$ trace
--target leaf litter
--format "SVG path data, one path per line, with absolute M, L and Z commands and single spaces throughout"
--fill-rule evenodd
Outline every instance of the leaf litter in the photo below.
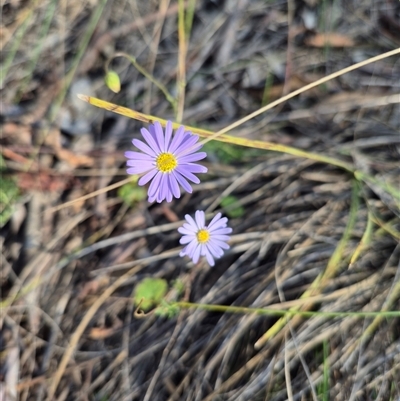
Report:
M 121 79 L 121 90 L 114 95 L 104 84 L 104 63 L 115 52 L 126 52 L 175 95 L 178 46 L 178 4 L 107 1 L 92 35 L 88 24 L 99 9 L 97 2 L 2 2 L 3 65 L 9 65 L 2 87 L 2 146 L 5 211 L 2 238 L 0 393 L 4 399 L 47 400 L 53 391 L 55 400 L 205 400 L 396 399 L 400 396 L 400 344 L 399 319 L 294 317 L 263 345 L 254 346 L 280 319 L 275 316 L 243 315 L 187 309 L 167 318 L 154 314 L 138 319 L 132 293 L 148 277 L 167 281 L 167 300 L 263 308 L 299 308 L 309 305 L 317 311 L 361 311 L 400 310 L 399 269 L 399 153 L 399 94 L 400 68 L 396 57 L 388 58 L 349 73 L 305 93 L 245 123 L 230 134 L 251 140 L 268 141 L 343 160 L 374 178 L 355 188 L 354 179 L 348 171 L 331 165 L 290 155 L 244 148 L 238 151 L 218 141 L 206 163 L 208 175 L 193 193 L 169 204 L 149 205 L 130 181 L 121 193 L 116 186 L 106 192 L 99 190 L 126 178 L 124 153 L 133 137 L 140 138 L 141 123 L 85 104 L 67 96 L 52 121 L 52 108 L 65 88 L 64 73 L 78 65 L 71 85 L 84 85 L 89 95 L 173 121 L 173 110 L 163 94 L 123 58 L 112 60 L 110 67 Z M 400 38 L 395 20 L 400 18 L 400 3 L 376 1 L 372 10 L 359 2 L 238 2 L 227 0 L 223 2 L 196 2 L 186 61 L 186 93 L 183 123 L 215 132 L 285 94 L 340 69 L 399 46 Z M 179 232 L 184 216 L 199 210 L 231 212 L 231 250 L 211 268 L 179 258 Z M 328 266 L 335 271 L 318 291 L 301 298 Z M 80 39 L 91 34 L 83 57 L 77 59 Z M 73 206 L 54 210 L 57 205 L 80 198 Z M 45 38 L 41 34 L 47 18 L 53 18 Z M 42 40 L 37 60 L 31 46 Z M 160 40 L 152 42 L 154 32 L 159 32 Z M 56 3 L 54 16 L 47 10 Z

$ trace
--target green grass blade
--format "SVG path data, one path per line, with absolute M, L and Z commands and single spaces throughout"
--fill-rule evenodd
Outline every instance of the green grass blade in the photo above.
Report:
M 37 63 L 42 50 L 44 44 L 44 40 L 47 35 L 57 6 L 58 0 L 52 0 L 47 9 L 46 14 L 39 37 L 37 44 L 32 51 L 32 57 L 29 64 L 27 75 L 21 83 L 15 100 L 14 99 L 15 103 L 18 103 L 27 85 L 31 79 L 33 73 Z
M 37 1 L 35 1 L 32 5 L 26 16 L 24 21 L 15 34 L 15 38 L 12 45 L 10 50 L 5 60 L 3 65 L 1 66 L 0 75 L 0 89 L 2 89 L 7 76 L 9 70 L 13 62 L 15 56 L 19 48 L 23 38 L 28 28 L 30 23 L 33 16 L 33 12 L 35 8 Z
M 64 79 L 63 86 L 59 94 L 55 100 L 51 112 L 49 116 L 50 122 L 54 121 L 64 100 L 68 90 L 75 75 L 78 67 L 83 55 L 87 48 L 91 38 L 97 26 L 106 4 L 108 0 L 99 0 L 97 7 L 93 13 L 90 20 L 88 24 L 88 28 L 83 36 L 79 47 L 76 55 L 73 61 L 70 69 L 66 75 Z
M 329 401 L 329 356 L 328 341 L 324 339 L 323 346 L 323 359 L 324 357 L 323 364 L 323 381 L 322 396 L 322 400 L 325 401 Z

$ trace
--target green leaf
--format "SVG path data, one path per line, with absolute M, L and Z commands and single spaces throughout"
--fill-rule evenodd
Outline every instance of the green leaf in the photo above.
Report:
M 145 188 L 143 187 L 138 186 L 137 182 L 131 182 L 127 184 L 126 184 L 119 188 L 118 192 L 118 196 L 122 199 L 124 203 L 131 206 L 135 204 L 137 202 L 144 200 L 147 196 Z
M 212 141 L 205 144 L 203 148 L 204 151 L 213 155 L 222 163 L 226 164 L 230 164 L 236 162 L 238 162 L 242 160 L 246 152 L 245 148 L 227 143 L 224 143 L 216 141 Z
M 175 279 L 172 284 L 173 288 L 177 291 L 178 296 L 180 296 L 185 290 L 185 285 L 183 281 L 179 279 Z
M 0 154 L 0 228 L 2 228 L 8 221 L 11 217 L 14 210 L 14 206 L 18 200 L 19 194 L 19 189 L 13 179 L 9 177 L 3 176 L 2 171 L 6 166 L 5 161 Z
M 146 278 L 138 284 L 135 288 L 133 296 L 135 305 L 139 305 L 140 302 L 140 308 L 145 311 L 148 311 L 152 306 L 160 304 L 166 293 L 168 289 L 168 285 L 166 280 L 158 278 Z
M 242 205 L 238 204 L 238 199 L 234 196 L 231 195 L 226 197 L 222 199 L 221 204 L 225 212 L 228 216 L 230 218 L 238 218 L 243 216 L 245 212 L 245 210 Z
M 106 74 L 105 79 L 105 83 L 109 89 L 115 93 L 116 93 L 120 92 L 121 86 L 120 79 L 118 75 L 115 71 L 109 70 Z
M 155 311 L 155 315 L 163 317 L 172 318 L 178 315 L 180 309 L 177 305 L 171 304 L 167 302 L 163 299 L 160 304 Z

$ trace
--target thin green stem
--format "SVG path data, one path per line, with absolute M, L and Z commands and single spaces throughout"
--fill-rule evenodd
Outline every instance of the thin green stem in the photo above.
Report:
M 184 0 L 178 0 L 179 7 L 178 14 L 178 26 L 179 48 L 178 61 L 177 84 L 177 106 L 176 119 L 179 124 L 182 120 L 183 116 L 185 97 L 186 77 L 186 60 L 187 44 L 185 28 L 185 5 Z
M 252 314 L 272 316 L 298 316 L 311 318 L 312 317 L 340 318 L 353 317 L 362 319 L 365 318 L 374 318 L 378 317 L 387 318 L 396 318 L 400 317 L 400 311 L 365 312 L 333 312 L 311 311 L 305 311 L 285 310 L 262 308 L 255 308 L 235 306 L 231 306 L 212 304 L 203 304 L 179 301 L 168 304 L 171 307 L 176 307 L 184 309 L 200 309 L 212 312 L 220 312 L 244 314 Z
M 189 39 L 192 27 L 192 26 L 194 15 L 196 4 L 196 0 L 189 0 L 186 12 L 185 25 L 185 29 L 187 38 Z
M 349 239 L 355 225 L 359 206 L 359 183 L 354 179 L 351 203 L 348 222 L 346 226 L 345 230 L 339 243 L 329 260 L 325 271 L 319 274 L 306 291 L 302 294 L 301 299 L 306 299 L 319 293 L 320 293 L 330 279 L 335 276 L 342 265 L 343 255 Z M 286 324 L 292 315 L 288 314 L 277 321 L 255 344 L 255 348 L 259 348 L 264 345 L 267 341 L 275 336 Z M 290 312 L 294 312 L 299 311 L 300 308 L 308 309 L 312 308 L 313 304 L 312 302 L 300 306 L 296 306 L 290 309 Z
M 28 28 L 30 23 L 33 16 L 33 12 L 38 1 L 36 0 L 32 5 L 26 16 L 24 21 L 15 34 L 15 38 L 12 45 L 10 50 L 0 70 L 0 89 L 2 89 L 9 70 L 13 62 L 15 55 L 19 48 L 23 38 Z
M 167 88 L 159 81 L 152 75 L 147 72 L 137 61 L 136 58 L 130 55 L 123 52 L 118 52 L 112 56 L 108 61 L 107 59 L 106 68 L 106 72 L 108 72 L 108 68 L 111 61 L 112 60 L 117 57 L 122 57 L 127 58 L 138 71 L 156 86 L 157 86 L 159 90 L 163 93 L 166 99 L 171 105 L 175 113 L 176 112 L 177 106 L 177 102 L 175 98 L 169 93 Z
M 376 185 L 383 189 L 391 195 L 392 195 L 395 200 L 398 207 L 400 207 L 400 189 L 394 187 L 381 180 L 360 171 L 355 171 L 355 178 L 361 181 L 375 185 Z
M 329 358 L 328 341 L 324 339 L 323 346 L 323 382 L 322 397 L 323 401 L 329 401 Z
M 87 48 L 92 37 L 94 31 L 97 26 L 106 4 L 108 0 L 100 0 L 98 5 L 96 9 L 92 15 L 90 20 L 88 24 L 88 28 L 82 38 L 76 55 L 73 61 L 71 68 L 66 75 L 64 79 L 63 86 L 60 92 L 54 102 L 53 107 L 50 113 L 49 118 L 50 122 L 54 121 L 64 100 L 68 90 L 75 75 L 78 67 L 83 55 Z

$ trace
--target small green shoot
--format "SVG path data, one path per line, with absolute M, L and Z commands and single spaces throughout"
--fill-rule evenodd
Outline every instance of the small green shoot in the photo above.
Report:
M 145 199 L 147 195 L 146 192 L 145 188 L 138 186 L 137 181 L 137 180 L 128 183 L 119 188 L 118 192 L 118 196 L 122 199 L 124 203 L 130 206 L 132 206 L 136 203 L 141 201 Z
M 271 72 L 268 72 L 266 77 L 263 94 L 261 107 L 262 106 L 263 107 L 269 103 L 270 101 L 270 92 L 273 85 L 274 76 L 273 75 Z
M 185 285 L 183 281 L 179 279 L 177 279 L 173 281 L 172 284 L 173 290 L 174 288 L 177 293 L 178 298 L 180 295 L 184 293 L 185 289 Z
M 110 58 L 106 61 L 105 69 L 107 73 L 113 70 L 109 70 L 109 65 L 114 59 L 118 57 L 122 57 L 128 59 L 135 68 L 143 75 L 153 84 L 159 88 L 159 89 L 164 95 L 166 99 L 171 105 L 174 110 L 176 110 L 177 104 L 176 99 L 169 93 L 167 88 L 161 82 L 157 80 L 150 74 L 148 72 L 145 68 L 138 64 L 136 58 L 126 53 L 122 52 L 116 53 Z
M 155 315 L 162 317 L 172 318 L 178 315 L 180 309 L 177 305 L 171 304 L 164 300 L 162 300 L 160 304 L 155 311 Z
M 225 212 L 229 218 L 239 218 L 243 216 L 245 212 L 245 210 L 243 206 L 238 203 L 238 199 L 234 196 L 230 195 L 222 199 L 221 203 L 220 203 Z
M 168 289 L 168 285 L 166 280 L 158 278 L 146 278 L 142 281 L 135 287 L 133 295 L 134 303 L 136 305 L 140 305 L 140 309 L 144 311 L 148 311 L 151 307 L 159 305 L 162 300 L 166 294 Z
M 243 147 L 226 143 L 222 143 L 218 141 L 213 141 L 204 145 L 203 149 L 207 154 L 214 155 L 220 162 L 225 164 L 229 164 L 240 161 L 244 158 L 246 151 Z

